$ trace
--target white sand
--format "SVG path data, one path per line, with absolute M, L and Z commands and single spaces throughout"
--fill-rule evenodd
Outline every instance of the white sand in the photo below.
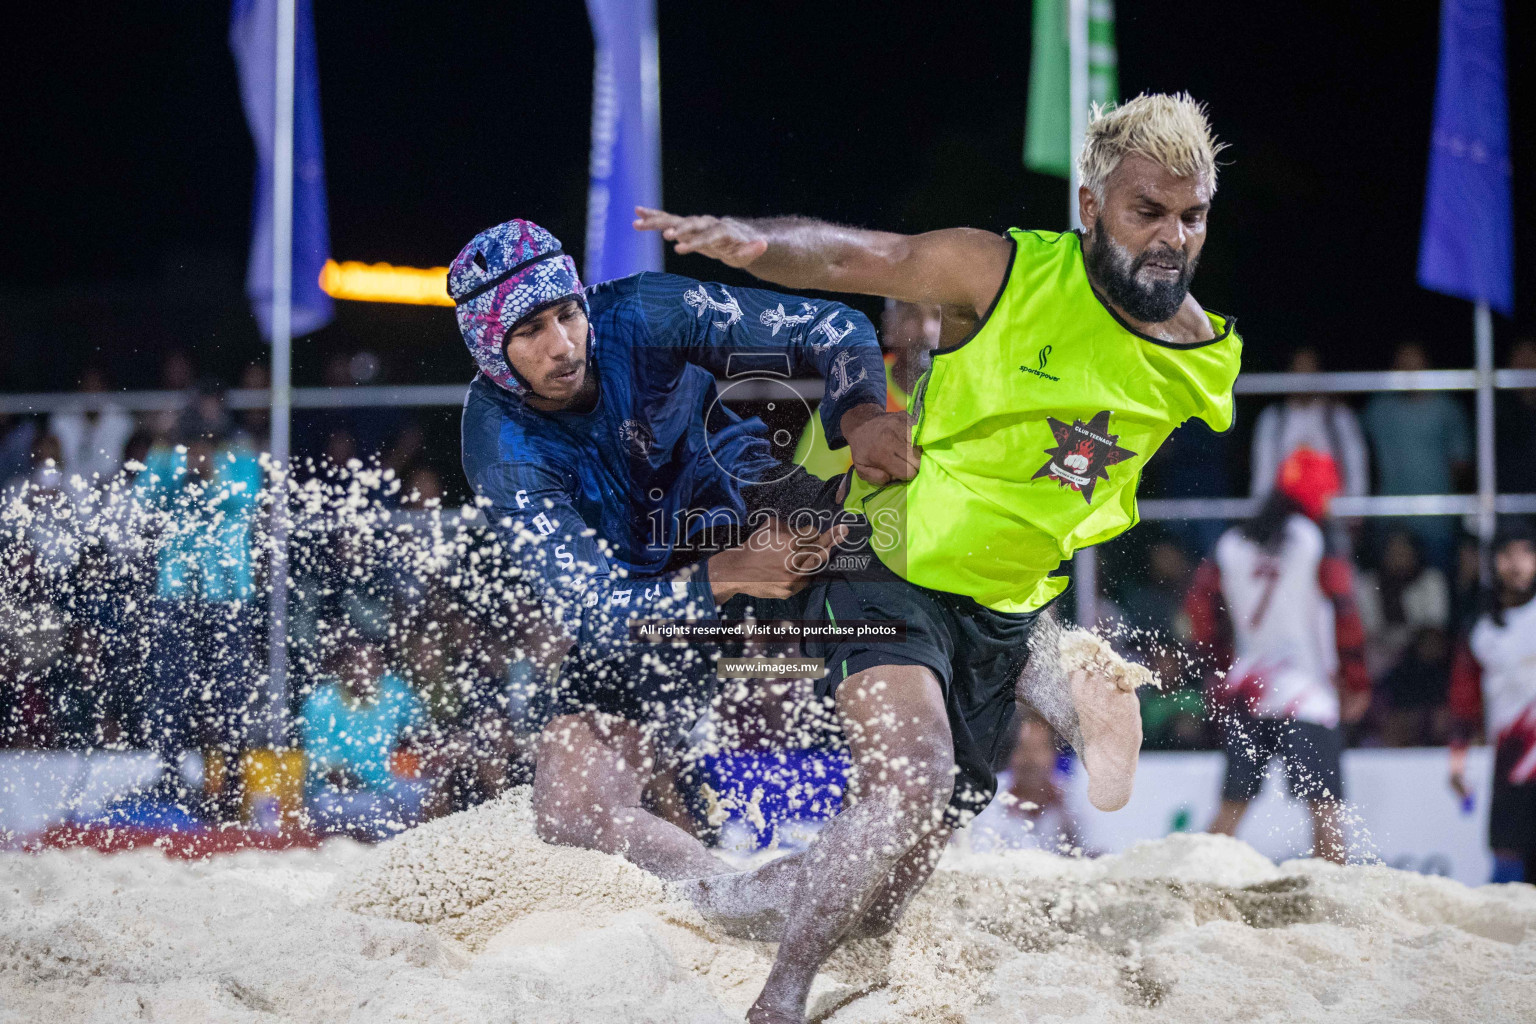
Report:
M 107 857 L 88 852 L 0 855 L 0 1021 L 7 1022 L 462 1022 L 707 1022 L 740 1020 L 768 969 L 772 947 L 722 938 L 685 907 L 667 903 L 661 885 L 615 857 L 543 846 L 531 835 L 525 792 L 423 827 L 370 852 L 343 842 L 318 852 L 248 853 L 191 866 L 147 852 Z M 1037 854 L 951 855 L 895 934 L 841 951 L 818 983 L 813 1010 L 831 1022 L 1398 1021 L 1536 1021 L 1536 887 L 1468 887 L 1380 867 L 1339 868 L 1311 860 L 1275 866 L 1235 839 L 1176 835 L 1094 862 Z
M 1108 640 L 1097 633 L 1077 627 L 1062 629 L 1057 643 L 1062 664 L 1067 672 L 1082 670 L 1093 672 L 1112 680 L 1120 689 L 1132 692 L 1140 686 L 1147 685 L 1160 689 L 1162 684 L 1152 671 L 1143 665 L 1128 661 L 1115 651 Z

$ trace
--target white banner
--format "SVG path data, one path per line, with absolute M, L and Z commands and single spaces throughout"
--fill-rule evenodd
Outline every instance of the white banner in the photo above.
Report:
M 29 836 L 56 824 L 88 819 L 100 813 L 112 801 L 153 783 L 161 774 L 161 763 L 156 753 L 145 751 L 90 753 L 54 750 L 0 750 L 0 845 Z
M 1377 858 L 1390 866 L 1449 877 L 1473 886 L 1489 881 L 1493 861 L 1486 842 L 1492 759 L 1489 747 L 1470 749 L 1466 775 L 1474 792 L 1470 808 L 1465 809 L 1448 785 L 1449 755 L 1445 748 L 1359 749 L 1344 752 L 1343 767 L 1351 859 Z M 1149 752 L 1142 755 L 1132 799 L 1123 810 L 1109 814 L 1093 810 L 1086 797 L 1086 778 L 1079 768 L 1068 777 L 1067 800 L 1077 817 L 1085 845 L 1096 852 L 1117 852 L 1141 840 L 1161 837 L 1173 831 L 1204 831 L 1216 813 L 1225 765 L 1220 752 Z M 1272 762 L 1262 793 L 1251 805 L 1237 836 L 1276 862 L 1306 854 L 1311 842 L 1311 824 L 1305 805 L 1289 798 L 1278 762 Z

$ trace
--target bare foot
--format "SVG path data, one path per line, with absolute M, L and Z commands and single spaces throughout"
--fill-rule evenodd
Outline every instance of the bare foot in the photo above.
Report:
M 1142 737 L 1140 706 L 1134 692 L 1101 675 L 1075 669 L 1069 676 L 1071 692 L 1083 741 L 1082 757 L 1089 776 L 1088 796 L 1093 806 L 1102 811 L 1116 811 L 1127 803 L 1131 795 Z
M 806 1024 L 803 1014 L 791 1013 L 754 1004 L 748 1011 L 746 1019 L 749 1024 Z
M 771 974 L 763 991 L 748 1011 L 746 1017 L 748 1024 L 805 1024 L 804 1008 L 809 991 L 809 981 L 802 983 L 797 979 L 787 983 Z

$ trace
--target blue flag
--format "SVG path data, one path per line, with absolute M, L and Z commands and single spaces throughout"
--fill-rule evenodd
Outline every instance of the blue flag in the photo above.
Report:
M 661 206 L 659 76 L 654 0 L 586 0 L 596 46 L 591 137 L 590 178 L 584 277 L 590 284 L 662 267 L 662 239 L 657 232 L 636 232 L 632 227 L 634 206 Z
M 311 0 L 296 0 L 295 25 L 294 166 L 292 285 L 292 335 L 299 338 L 324 326 L 333 317 L 332 299 L 319 288 L 320 269 L 330 255 L 316 58 Z M 252 235 L 246 289 L 263 336 L 271 342 L 273 196 L 276 89 L 276 0 L 233 0 L 229 39 L 239 75 L 242 103 L 258 157 Z
M 1513 314 L 1513 251 L 1510 161 L 1508 135 L 1502 0 L 1442 0 L 1440 50 L 1433 131 L 1417 279 L 1427 289 L 1482 302 L 1508 316 Z

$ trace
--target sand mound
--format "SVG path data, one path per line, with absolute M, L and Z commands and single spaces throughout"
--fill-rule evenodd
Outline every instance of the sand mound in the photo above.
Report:
M 89 853 L 0 856 L 0 1021 L 341 1021 L 694 1022 L 739 1021 L 766 974 L 773 947 L 720 936 L 646 874 L 613 857 L 543 846 L 532 834 L 525 792 L 414 830 L 372 852 L 342 843 L 316 853 L 246 854 L 194 866 L 143 853 L 109 858 Z M 951 854 L 894 934 L 848 947 L 828 967 L 812 1000 L 816 1018 L 836 1024 L 895 1022 L 1531 1021 L 1536 1010 L 1536 887 L 1468 887 L 1380 867 L 1339 867 L 1311 860 L 1274 865 L 1234 839 L 1185 835 L 1140 845 L 1121 855 L 1086 862 L 1039 853 Z
M 379 863 L 347 882 L 338 894 L 337 905 L 356 912 L 426 924 L 476 950 L 507 925 L 531 914 L 568 913 L 581 917 L 607 915 L 663 903 L 666 898 L 660 881 L 624 860 L 591 851 L 547 845 L 535 837 L 528 789 L 520 788 L 470 814 L 442 818 L 410 831 L 381 848 Z

